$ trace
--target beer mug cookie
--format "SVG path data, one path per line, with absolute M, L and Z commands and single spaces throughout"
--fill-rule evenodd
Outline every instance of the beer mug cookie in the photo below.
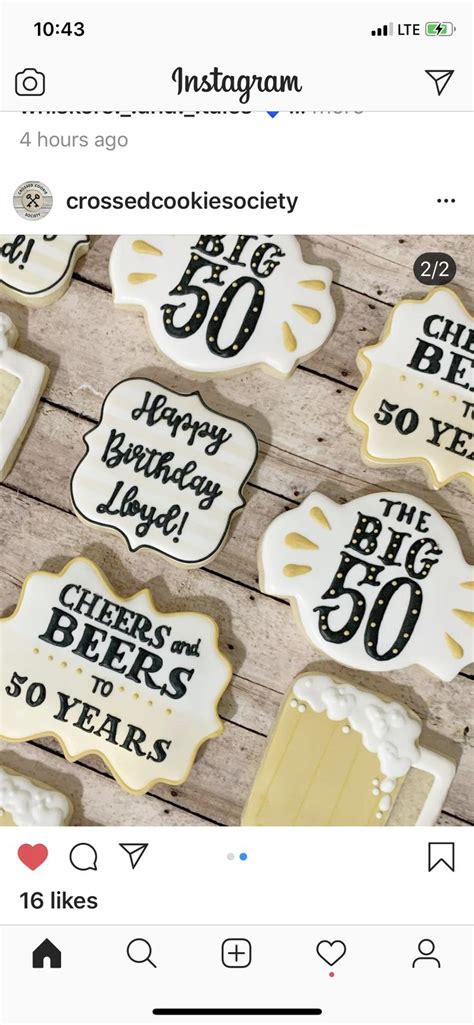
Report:
M 119 306 L 143 309 L 151 335 L 161 352 L 179 366 L 197 374 L 227 374 L 258 366 L 284 377 L 289 376 L 298 364 L 310 358 L 330 335 L 335 321 L 335 309 L 330 290 L 332 275 L 327 267 L 304 262 L 296 237 L 284 235 L 148 235 L 143 237 L 121 236 L 115 244 L 109 261 L 114 300 Z
M 418 744 L 422 726 L 418 717 L 403 705 L 351 684 L 324 675 L 304 674 L 297 678 L 283 702 L 254 784 L 242 821 L 242 825 L 301 826 L 339 826 L 434 825 L 438 819 L 455 772 L 455 765 L 451 760 Z
M 127 598 L 117 595 L 99 569 L 86 558 L 74 558 L 60 573 L 34 572 L 25 581 L 16 611 L 0 622 L 2 677 L 0 685 L 0 739 L 17 742 L 44 736 L 56 737 L 67 759 L 74 761 L 88 752 L 98 755 L 124 789 L 135 794 L 144 793 L 158 782 L 179 784 L 187 778 L 201 743 L 222 733 L 223 725 L 217 713 L 218 702 L 232 675 L 231 665 L 219 649 L 217 624 L 205 614 L 190 612 L 161 613 L 156 607 L 148 589 Z
M 362 455 L 367 462 L 380 464 L 415 462 L 423 465 L 433 487 L 439 488 L 457 478 L 474 481 L 474 321 L 455 292 L 444 287 L 433 288 L 422 300 L 401 300 L 391 313 L 379 342 L 359 350 L 357 361 L 363 380 L 352 404 L 348 422 L 363 434 Z
M 473 659 L 473 569 L 465 560 L 453 530 L 434 509 L 413 495 L 377 492 L 340 505 L 315 492 L 296 508 L 280 515 L 267 528 L 260 546 L 260 590 L 289 599 L 307 636 L 319 650 L 341 664 L 367 671 L 395 670 L 418 664 L 445 681 L 451 680 Z
M 10 317 L 0 312 L 0 482 L 6 478 L 12 467 L 30 426 L 49 376 L 49 370 L 43 363 L 14 349 L 18 339 L 18 332 Z
M 89 236 L 71 235 L 0 235 L 0 297 L 5 296 L 21 304 L 34 307 L 51 304 L 61 297 L 69 286 L 75 266 L 79 258 L 87 252 L 90 244 Z
M 0 827 L 25 826 L 64 826 L 69 825 L 73 814 L 73 808 L 69 799 L 62 793 L 37 781 L 6 768 L 0 765 Z

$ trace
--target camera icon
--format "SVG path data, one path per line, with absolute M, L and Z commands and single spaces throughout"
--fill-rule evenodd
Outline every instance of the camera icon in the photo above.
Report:
M 45 75 L 41 72 L 33 68 L 26 68 L 22 71 L 18 72 L 15 76 L 15 93 L 19 96 L 40 96 L 44 95 L 45 89 Z

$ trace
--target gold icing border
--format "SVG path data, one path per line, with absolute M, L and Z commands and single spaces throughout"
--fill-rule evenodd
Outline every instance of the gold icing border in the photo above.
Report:
M 141 789 L 131 789 L 120 777 L 107 757 L 95 749 L 80 752 L 75 756 L 70 755 L 65 744 L 60 736 L 50 731 L 37 733 L 21 738 L 7 738 L 0 733 L 0 740 L 16 744 L 22 743 L 37 739 L 51 737 L 57 741 L 66 760 L 72 764 L 85 756 L 94 755 L 102 761 L 113 777 L 126 792 L 136 796 L 144 795 L 159 783 L 163 783 L 169 786 L 178 786 L 186 782 L 193 768 L 198 751 L 205 742 L 224 733 L 224 724 L 218 714 L 218 706 L 224 692 L 231 681 L 233 674 L 233 668 L 230 662 L 220 649 L 218 644 L 219 636 L 219 629 L 215 620 L 206 613 L 180 611 L 167 613 L 161 612 L 155 604 L 150 588 L 143 588 L 127 597 L 115 591 L 105 574 L 92 560 L 84 556 L 78 556 L 69 560 L 60 572 L 41 570 L 34 570 L 26 576 L 23 582 L 15 610 L 8 617 L 0 617 L 0 625 L 11 621 L 19 614 L 28 584 L 33 577 L 40 576 L 59 578 L 63 577 L 71 566 L 81 563 L 91 567 L 98 575 L 101 581 L 112 596 L 126 602 L 132 601 L 141 595 L 144 595 L 152 613 L 168 617 L 178 617 L 184 615 L 192 615 L 206 620 L 213 625 L 215 651 L 228 668 L 226 679 L 215 700 L 214 713 L 219 725 L 216 730 L 200 739 L 191 753 L 188 770 L 180 780 L 170 781 L 161 777 L 156 778 Z
M 466 478 L 470 485 L 473 486 L 473 476 L 467 471 L 459 471 L 446 478 L 440 479 L 436 473 L 433 464 L 424 456 L 415 456 L 394 458 L 388 457 L 383 458 L 371 454 L 368 447 L 369 441 L 370 426 L 356 415 L 354 411 L 355 404 L 360 396 L 373 368 L 368 351 L 382 346 L 387 340 L 391 332 L 393 319 L 397 310 L 404 304 L 422 304 L 430 300 L 432 296 L 439 292 L 448 293 L 455 298 L 464 313 L 472 320 L 471 314 L 461 299 L 455 291 L 445 286 L 437 286 L 432 289 L 421 299 L 403 299 L 394 305 L 386 321 L 381 335 L 378 341 L 363 348 L 357 352 L 356 359 L 357 366 L 362 376 L 359 386 L 351 402 L 347 415 L 347 422 L 350 427 L 356 429 L 362 437 L 361 444 L 361 458 L 371 464 L 378 464 L 383 466 L 409 464 L 421 465 L 427 475 L 429 484 L 434 490 L 438 490 L 446 485 L 459 478 Z

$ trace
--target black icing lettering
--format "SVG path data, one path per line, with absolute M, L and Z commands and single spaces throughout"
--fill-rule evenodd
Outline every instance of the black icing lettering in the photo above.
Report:
M 341 562 L 332 582 L 321 598 L 325 599 L 350 598 L 352 603 L 350 611 L 345 623 L 334 629 L 329 623 L 330 614 L 342 608 L 340 602 L 334 605 L 322 605 L 315 607 L 313 611 L 319 613 L 318 627 L 321 634 L 326 640 L 332 643 L 341 644 L 345 643 L 355 635 L 360 627 L 366 608 L 366 601 L 362 592 L 357 589 L 366 584 L 375 587 L 380 586 L 379 576 L 384 571 L 384 567 L 367 563 L 351 554 L 343 552 Z M 356 587 L 346 587 L 346 580 L 350 572 L 357 567 L 361 569 L 361 575 L 359 579 L 355 580 Z
M 469 380 L 465 382 L 464 379 L 466 372 L 474 367 L 474 360 L 468 356 L 461 353 L 455 353 L 452 357 L 449 367 L 446 374 L 442 380 L 455 384 L 465 389 L 474 390 L 474 385 L 471 385 Z M 461 365 L 464 363 L 468 365 Z
M 121 664 L 127 651 L 134 651 L 136 647 L 134 643 L 115 636 L 111 636 L 107 649 L 103 658 L 100 662 L 100 666 L 110 669 L 120 674 L 125 672 L 126 667 Z
M 255 330 L 263 308 L 265 293 L 264 286 L 259 282 L 248 276 L 243 276 L 230 284 L 221 296 L 207 327 L 206 339 L 208 348 L 213 354 L 223 358 L 232 357 L 240 353 L 252 336 Z M 233 341 L 229 342 L 225 348 L 220 348 L 218 344 L 220 333 L 227 313 L 240 290 L 247 286 L 252 289 L 253 294 L 241 325 Z
M 440 347 L 425 341 L 421 339 L 417 339 L 418 343 L 411 360 L 407 365 L 411 368 L 427 374 L 436 374 L 440 372 L 443 355 L 443 349 Z
M 412 580 L 408 578 L 398 578 L 386 583 L 382 588 L 369 614 L 364 636 L 364 646 L 368 655 L 378 661 L 388 661 L 396 657 L 403 651 L 411 636 L 418 620 L 423 598 L 421 588 Z M 402 587 L 407 587 L 409 592 L 407 609 L 399 632 L 395 640 L 385 652 L 380 652 L 378 648 L 379 635 L 382 622 L 394 596 Z
M 141 757 L 146 757 L 146 752 L 141 749 L 140 745 L 146 741 L 146 733 L 142 729 L 131 724 L 128 724 L 128 731 L 125 740 L 120 746 L 123 750 L 131 751 Z
M 388 527 L 391 536 L 386 549 L 383 555 L 378 554 L 378 557 L 385 566 L 399 566 L 403 563 L 396 561 L 398 555 L 404 539 L 411 536 L 408 532 L 398 532 L 393 529 L 394 528 Z
M 87 702 L 83 702 L 83 706 L 81 711 L 77 720 L 73 725 L 78 728 L 87 733 L 94 733 L 94 726 L 90 724 L 94 717 L 97 717 L 100 713 L 100 709 L 92 705 Z
M 225 261 L 235 266 L 246 266 L 246 261 L 241 259 L 241 258 L 247 245 L 250 240 L 258 240 L 258 235 L 239 235 L 236 243 L 229 257 L 224 257 Z
M 433 566 L 439 562 L 439 558 L 443 553 L 442 550 L 437 544 L 434 539 L 428 538 L 420 538 L 413 543 L 410 547 L 406 557 L 406 569 L 411 578 L 418 580 L 426 578 L 429 574 Z M 425 553 L 423 558 L 420 558 L 421 567 L 417 569 L 417 559 L 421 552 Z M 438 557 L 438 558 L 426 558 L 430 554 Z
M 159 655 L 150 653 L 146 649 L 140 648 L 130 670 L 125 677 L 132 680 L 138 684 L 144 682 L 147 687 L 154 689 L 159 689 L 159 684 L 155 680 L 152 674 L 160 671 L 163 665 L 163 660 Z
M 67 608 L 72 609 L 74 608 L 74 598 L 72 603 L 67 601 L 66 599 L 69 592 L 76 592 L 81 590 L 80 585 L 74 584 L 67 584 L 62 590 L 60 594 L 59 600 L 61 604 Z
M 147 754 L 147 760 L 159 763 L 163 762 L 166 759 L 168 751 L 171 746 L 172 741 L 161 739 L 154 742 L 152 751 Z
M 58 695 L 60 703 L 60 707 L 57 713 L 52 717 L 61 722 L 67 722 L 67 715 L 75 706 L 81 703 L 78 698 L 74 698 L 62 692 L 58 691 Z
M 149 646 L 155 649 L 161 649 L 166 643 L 166 639 L 171 635 L 172 631 L 172 627 L 164 625 L 160 625 L 154 630 L 153 637 L 149 642 Z
M 381 521 L 375 517 L 365 515 L 359 512 L 357 522 L 350 540 L 348 543 L 348 547 L 362 555 L 371 555 L 377 549 L 377 539 L 382 529 Z
M 222 240 L 227 236 L 223 235 L 201 235 L 192 248 L 207 256 L 218 257 L 222 255 L 224 251 L 224 245 Z
M 44 703 L 46 696 L 46 689 L 44 683 L 34 682 L 28 686 L 25 696 L 27 705 L 31 707 L 36 707 Z
M 99 728 L 93 731 L 95 735 L 103 739 L 112 744 L 117 745 L 117 729 L 121 722 L 119 718 L 111 714 L 108 714 Z
M 425 320 L 423 324 L 423 333 L 431 338 L 439 339 L 439 330 L 437 331 L 432 330 L 433 325 L 437 322 L 443 323 L 443 319 L 444 319 L 442 315 L 429 315 Z
M 272 259 L 269 254 L 271 250 L 273 256 L 283 258 L 285 254 L 280 247 L 273 243 L 263 243 L 256 248 L 251 260 L 251 269 L 256 276 L 261 279 L 270 276 L 276 268 L 280 265 L 281 259 Z
M 84 627 L 83 633 L 77 646 L 72 652 L 92 662 L 98 661 L 99 656 L 97 649 L 100 640 L 104 640 L 108 637 L 106 631 L 87 623 Z
M 46 630 L 39 638 L 40 639 L 60 647 L 66 647 L 73 643 L 74 637 L 74 632 L 78 625 L 78 621 L 75 617 L 59 608 L 53 606 L 51 619 Z
M 183 667 L 175 667 L 170 671 L 169 678 L 169 682 L 172 689 L 170 690 L 166 684 L 161 687 L 161 695 L 167 695 L 173 699 L 178 699 L 184 696 L 187 690 L 186 686 L 182 679 L 183 676 L 188 683 L 189 683 L 196 670 Z
M 202 285 L 190 284 L 196 273 L 205 268 L 210 269 L 210 275 L 203 278 L 203 284 L 212 284 L 220 287 L 225 283 L 220 279 L 226 268 L 225 264 L 215 264 L 194 252 L 179 284 L 169 292 L 170 296 L 178 296 L 184 298 L 191 296 L 195 298 L 195 307 L 189 319 L 184 323 L 176 323 L 176 313 L 187 305 L 184 301 L 176 305 L 169 303 L 164 304 L 161 308 L 163 312 L 163 324 L 166 331 L 170 336 L 182 339 L 192 335 L 203 325 L 208 312 L 210 301 L 208 292 Z

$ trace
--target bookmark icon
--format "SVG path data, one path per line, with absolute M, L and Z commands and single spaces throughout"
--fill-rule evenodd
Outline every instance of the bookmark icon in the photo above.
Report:
M 129 855 L 132 869 L 135 869 L 149 845 L 148 843 L 136 844 L 124 844 L 122 843 L 118 845 Z

